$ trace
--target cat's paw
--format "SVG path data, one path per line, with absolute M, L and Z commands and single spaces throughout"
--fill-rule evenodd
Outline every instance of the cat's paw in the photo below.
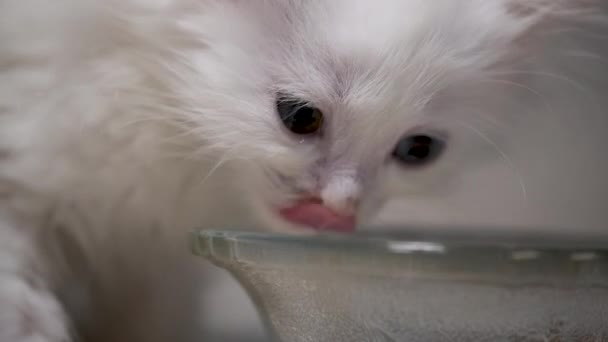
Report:
M 37 289 L 18 277 L 4 276 L 0 272 L 0 342 L 71 342 L 67 325 L 66 316 L 60 304 L 52 294 L 44 290 Z

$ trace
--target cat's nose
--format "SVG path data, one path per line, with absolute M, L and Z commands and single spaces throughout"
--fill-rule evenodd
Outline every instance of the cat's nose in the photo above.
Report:
M 329 179 L 323 188 L 320 193 L 320 197 L 327 206 L 337 211 L 347 213 L 354 216 L 358 210 L 360 201 L 361 186 L 356 176 L 349 174 L 339 173 Z

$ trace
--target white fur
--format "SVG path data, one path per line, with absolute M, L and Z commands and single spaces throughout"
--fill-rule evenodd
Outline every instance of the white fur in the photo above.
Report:
M 601 43 L 606 36 L 602 8 L 591 1 L 441 0 L 229 1 L 209 0 L 105 1 L 85 0 L 3 0 L 0 7 L 0 342 L 89 340 L 94 341 L 193 341 L 202 336 L 196 303 L 204 266 L 188 255 L 184 246 L 185 232 L 195 228 L 241 227 L 291 231 L 293 227 L 277 218 L 272 209 L 293 199 L 300 190 L 320 192 L 330 207 L 349 208 L 360 201 L 360 219 L 367 223 L 388 200 L 398 204 L 399 217 L 384 216 L 386 221 L 416 221 L 474 222 L 471 212 L 488 213 L 480 222 L 535 224 L 601 227 L 608 217 L 602 202 L 607 196 L 608 155 L 601 150 L 608 120 L 605 116 L 608 54 Z M 388 158 L 395 144 L 407 131 L 434 130 L 448 136 L 448 150 L 436 164 L 419 170 L 407 170 Z M 319 107 L 327 116 L 323 138 L 301 138 L 286 133 L 275 113 L 274 102 L 277 91 L 298 95 Z

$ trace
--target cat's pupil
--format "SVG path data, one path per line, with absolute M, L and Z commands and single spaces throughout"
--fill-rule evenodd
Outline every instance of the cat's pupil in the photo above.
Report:
M 279 116 L 285 127 L 295 134 L 304 135 L 318 132 L 321 128 L 324 120 L 322 112 L 318 109 L 296 99 L 291 99 L 279 98 L 277 101 L 277 109 Z
M 443 148 L 443 144 L 440 140 L 427 135 L 413 135 L 402 138 L 398 143 L 393 152 L 393 157 L 402 163 L 408 165 L 419 166 L 431 162 L 440 154 Z
M 423 159 L 427 158 L 430 153 L 430 146 L 426 144 L 420 143 L 415 143 L 410 149 L 408 154 L 412 157 L 419 159 Z

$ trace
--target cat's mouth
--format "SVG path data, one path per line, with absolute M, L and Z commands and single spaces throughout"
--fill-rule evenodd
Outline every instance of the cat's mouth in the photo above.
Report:
M 354 231 L 356 226 L 356 219 L 354 214 L 339 212 L 327 206 L 318 198 L 309 198 L 298 201 L 291 206 L 280 209 L 279 213 L 282 218 L 291 223 L 301 227 L 318 231 L 330 231 L 344 233 L 350 233 Z

